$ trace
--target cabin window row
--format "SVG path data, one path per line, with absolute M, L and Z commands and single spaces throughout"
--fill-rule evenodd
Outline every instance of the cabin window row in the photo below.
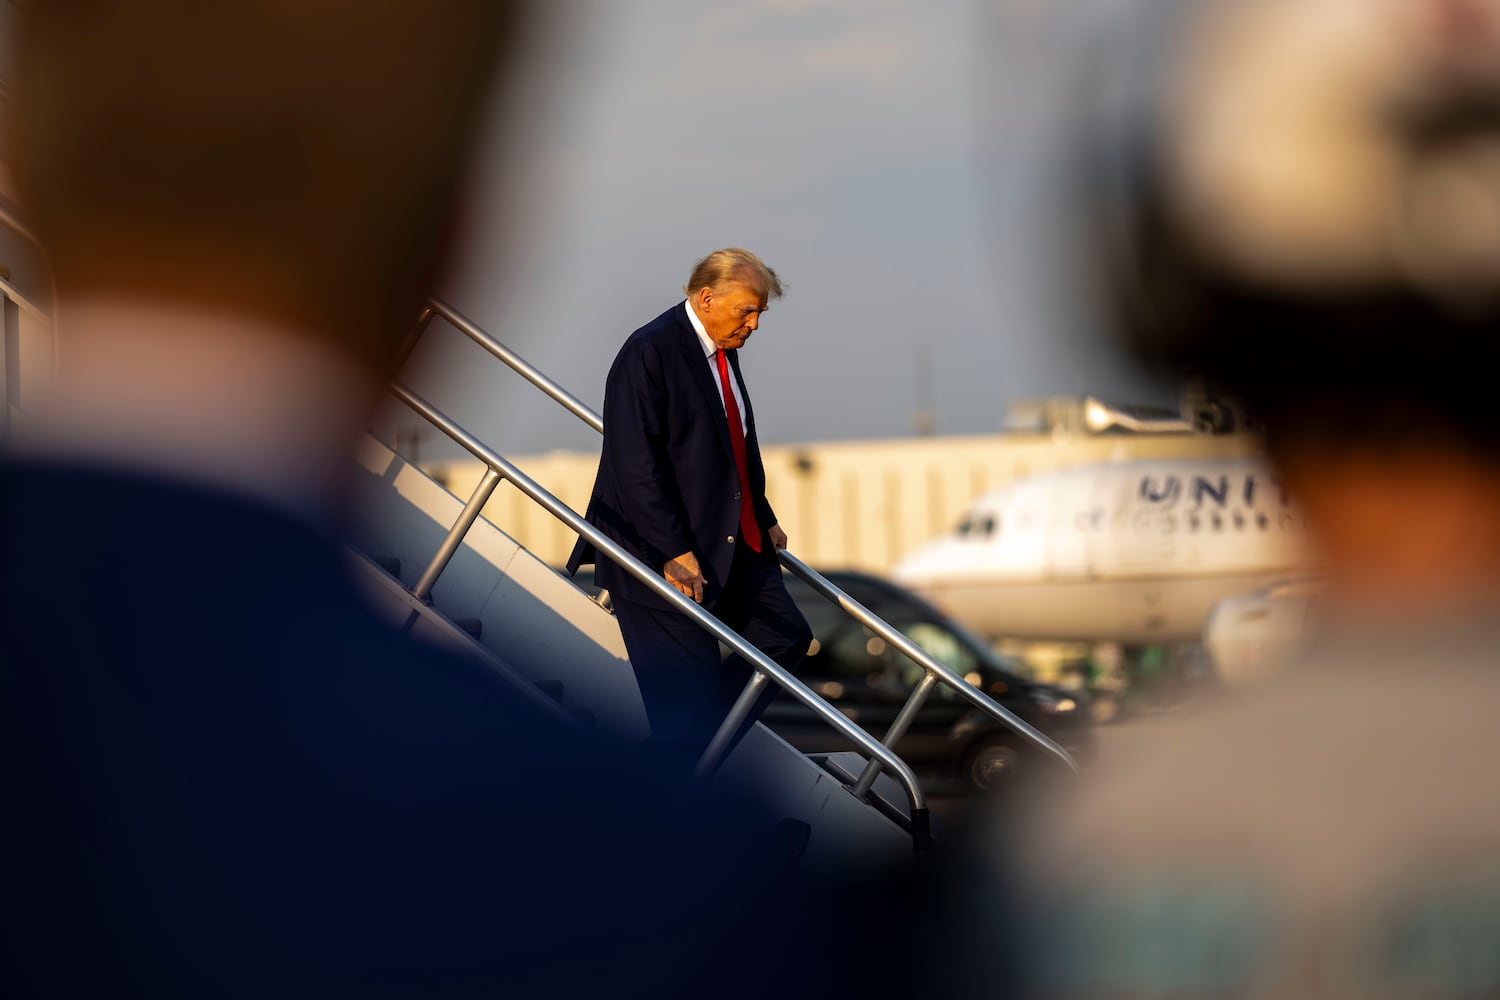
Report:
M 1138 533 L 1147 533 L 1154 528 L 1168 534 L 1180 531 L 1195 533 L 1202 531 L 1222 532 L 1228 530 L 1240 532 L 1251 530 L 1266 532 L 1274 527 L 1282 531 L 1291 531 L 1305 526 L 1305 518 L 1284 510 L 1273 516 L 1264 512 L 1249 513 L 1238 511 L 1226 514 L 1216 511 L 1183 513 L 1158 513 L 1138 512 L 1133 518 L 1123 513 L 1118 513 L 1106 523 L 1106 517 L 1103 511 L 1079 513 L 1075 526 L 1082 531 L 1124 531 L 1133 526 Z
M 1203 531 L 1247 530 L 1270 531 L 1274 526 L 1283 532 L 1305 527 L 1305 518 L 1285 510 L 1273 516 L 1263 512 L 1246 513 L 1237 511 L 1228 514 L 1214 511 L 1204 513 L 1140 512 L 1132 518 L 1122 513 L 1109 519 L 1108 529 L 1121 532 L 1133 525 L 1136 531 L 1143 533 L 1156 527 L 1168 534 L 1181 530 L 1191 533 Z M 993 537 L 1000 531 L 1000 518 L 990 515 L 965 518 L 955 530 L 960 537 L 977 540 Z M 1106 514 L 1102 511 L 1079 513 L 1075 524 L 1079 531 L 1106 531 Z

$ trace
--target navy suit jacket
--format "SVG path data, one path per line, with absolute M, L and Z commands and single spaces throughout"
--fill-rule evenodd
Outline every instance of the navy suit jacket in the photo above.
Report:
M 721 391 L 705 357 L 701 343 L 680 302 L 630 335 L 608 373 L 604 404 L 604 441 L 600 464 L 586 516 L 600 530 L 659 573 L 667 560 L 689 551 L 696 555 L 706 582 L 703 605 L 711 608 L 722 592 L 730 570 L 740 528 L 740 488 Z M 765 530 L 778 522 L 765 496 L 765 478 L 750 399 L 741 376 L 736 351 L 725 352 L 744 399 L 749 483 L 764 554 L 773 552 Z M 582 564 L 597 563 L 595 581 L 615 597 L 653 606 L 668 607 L 664 600 L 581 538 L 567 564 L 571 574 Z

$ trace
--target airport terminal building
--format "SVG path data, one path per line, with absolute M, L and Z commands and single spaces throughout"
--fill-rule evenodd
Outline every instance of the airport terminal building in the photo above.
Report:
M 976 496 L 1016 479 L 1069 466 L 1100 462 L 1154 459 L 1251 457 L 1262 453 L 1262 438 L 1246 432 L 1213 433 L 1236 421 L 1212 419 L 1185 403 L 1183 415 L 1111 407 L 1091 397 L 1070 397 L 1019 404 L 1012 408 L 1005 430 L 991 434 L 762 445 L 770 499 L 797 555 L 813 565 L 885 573 L 911 549 L 952 528 Z M 485 507 L 485 517 L 550 564 L 562 565 L 576 540 L 573 532 L 505 484 Z M 598 462 L 598 452 L 559 451 L 514 459 L 520 468 L 577 511 L 586 508 Z M 482 463 L 468 460 L 424 463 L 425 470 L 457 496 L 468 497 L 482 476 Z

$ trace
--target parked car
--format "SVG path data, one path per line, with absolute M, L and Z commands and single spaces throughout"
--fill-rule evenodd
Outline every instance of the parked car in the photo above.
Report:
M 881 577 L 850 571 L 822 571 L 825 577 L 1001 705 L 1082 759 L 1092 756 L 1094 742 L 1086 695 L 1033 681 L 1017 672 L 1016 665 L 993 651 L 989 645 L 918 596 Z M 802 680 L 870 733 L 881 739 L 923 674 L 920 667 L 790 573 L 786 579 L 788 590 L 810 624 L 815 638 L 800 674 Z M 915 767 L 935 769 L 956 775 L 977 790 L 991 789 L 1034 760 L 1047 756 L 997 720 L 975 708 L 945 684 L 934 689 L 895 751 Z M 852 749 L 837 732 L 795 700 L 783 695 L 769 706 L 762 721 L 800 750 L 811 753 Z
M 829 580 L 1004 707 L 1082 759 L 1092 757 L 1094 742 L 1087 695 L 1034 681 L 1019 674 L 1014 663 L 994 652 L 983 640 L 915 594 L 883 578 L 855 571 L 821 571 Z M 787 589 L 810 624 L 815 638 L 798 677 L 853 721 L 881 739 L 922 675 L 922 669 L 796 577 L 786 574 Z M 989 790 L 1045 754 L 942 684 L 933 690 L 895 751 L 916 768 L 954 775 L 976 790 Z M 762 721 L 804 753 L 825 753 L 853 749 L 837 732 L 797 701 L 783 694 L 768 707 Z M 598 596 L 587 566 L 573 579 L 582 589 Z

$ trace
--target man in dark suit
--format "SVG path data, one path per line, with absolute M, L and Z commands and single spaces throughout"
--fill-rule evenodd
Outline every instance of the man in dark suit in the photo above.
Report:
M 811 630 L 785 590 L 775 553 L 788 542 L 768 501 L 752 406 L 740 372 L 737 352 L 756 331 L 769 299 L 782 296 L 780 280 L 756 255 L 741 249 L 722 249 L 698 262 L 685 289 L 687 298 L 634 332 L 622 347 L 606 379 L 604 448 L 587 519 L 778 663 L 795 670 L 811 642 Z M 580 540 L 568 569 L 597 561 L 596 581 L 610 593 L 650 721 L 653 741 L 683 757 L 701 752 L 749 676 L 749 666 L 737 658 L 721 667 L 717 640 L 634 577 Z M 738 738 L 776 693 L 771 685 L 757 702 Z

